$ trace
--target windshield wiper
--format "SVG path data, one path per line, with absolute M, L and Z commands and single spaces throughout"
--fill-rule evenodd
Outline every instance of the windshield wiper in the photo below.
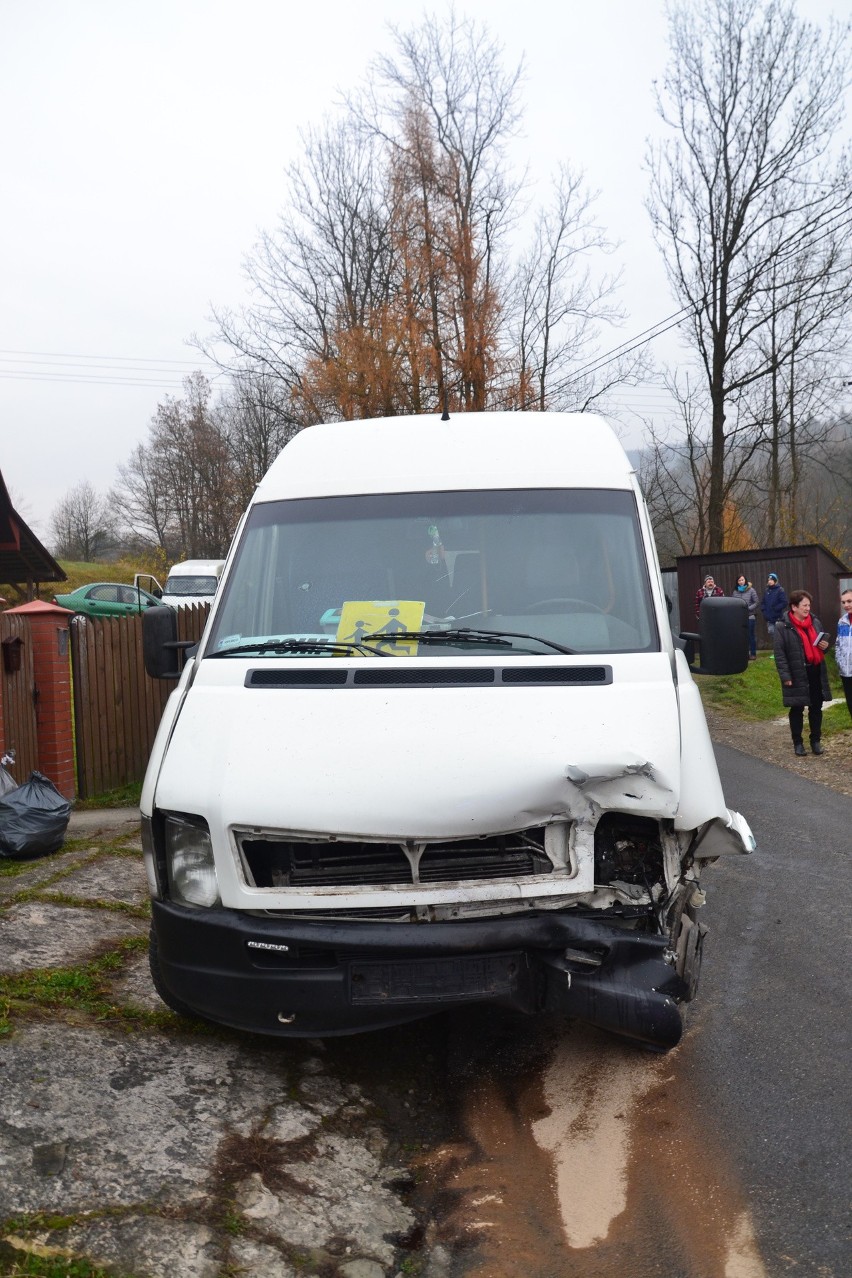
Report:
M 387 656 L 388 654 L 367 644 L 343 641 L 324 642 L 320 640 L 280 639 L 235 645 L 213 652 L 206 653 L 205 656 L 216 658 L 254 653 L 308 653 L 331 652 L 336 654 L 340 652 Z
M 575 655 L 575 650 L 536 635 L 517 632 L 483 630 L 464 627 L 444 630 L 410 631 L 400 631 L 390 635 L 379 632 L 365 634 L 363 638 L 374 643 L 380 642 L 384 645 L 416 641 L 422 643 L 442 643 L 448 646 L 487 644 L 494 646 L 514 647 L 510 639 L 517 638 L 535 642 L 568 655 Z

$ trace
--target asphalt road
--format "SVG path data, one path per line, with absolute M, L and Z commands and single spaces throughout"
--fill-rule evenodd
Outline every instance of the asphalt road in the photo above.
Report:
M 715 747 L 728 804 L 747 815 L 759 846 L 751 857 L 721 862 L 705 876 L 711 927 L 696 1013 L 701 1032 L 685 1041 L 678 1066 L 688 1074 L 704 1125 L 716 1129 L 747 1195 L 761 1257 L 768 1274 L 844 1278 L 852 1273 L 852 1088 L 852 1016 L 849 990 L 852 976 L 850 850 L 852 843 L 852 803 L 849 798 L 737 751 Z
M 572 1024 L 504 1020 L 491 1014 L 461 1013 L 384 1035 L 384 1058 L 407 1062 L 424 1108 L 443 1117 L 445 1144 L 434 1133 L 423 1169 L 434 1188 L 430 1212 L 451 1255 L 451 1278 L 711 1278 L 848 1278 L 852 1275 L 850 1097 L 850 882 L 847 844 L 852 838 L 851 799 L 726 747 L 716 747 L 727 802 L 747 815 L 759 843 L 754 855 L 723 858 L 704 874 L 709 929 L 699 997 L 689 1010 L 684 1042 L 668 1056 L 649 1056 L 608 1036 Z M 423 1096 L 423 1059 L 436 1062 L 426 1075 L 442 1082 L 443 1096 Z

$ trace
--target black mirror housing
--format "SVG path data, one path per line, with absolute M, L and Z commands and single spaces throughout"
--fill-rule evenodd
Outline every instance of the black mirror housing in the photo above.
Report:
M 748 666 L 748 609 L 744 601 L 732 598 L 708 596 L 701 604 L 699 622 L 700 664 L 696 673 L 718 676 L 742 673 Z
M 143 642 L 143 659 L 146 672 L 150 677 L 160 679 L 179 679 L 181 660 L 179 655 L 185 645 L 179 643 L 177 637 L 177 615 L 175 610 L 168 606 L 163 605 L 152 607 L 145 611 L 142 618 Z

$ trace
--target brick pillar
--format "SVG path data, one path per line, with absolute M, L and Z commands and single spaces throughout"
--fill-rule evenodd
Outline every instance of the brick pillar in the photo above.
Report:
M 26 616 L 30 624 L 33 654 L 34 680 L 37 691 L 36 714 L 39 770 L 51 780 L 66 798 L 73 800 L 76 794 L 69 638 L 69 624 L 72 612 L 56 605 L 40 601 L 35 601 L 8 611 Z

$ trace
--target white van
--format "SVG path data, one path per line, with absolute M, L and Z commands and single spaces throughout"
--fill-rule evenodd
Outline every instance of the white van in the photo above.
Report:
M 180 673 L 153 747 L 141 801 L 145 855 L 153 907 L 150 966 L 158 993 L 176 1011 L 267 1034 L 320 1036 L 389 1025 L 463 1003 L 499 1003 L 528 1013 L 556 1010 L 665 1049 L 681 1037 L 680 1004 L 695 993 L 705 926 L 698 921 L 703 867 L 723 854 L 749 852 L 755 844 L 745 820 L 726 807 L 699 696 L 684 652 L 699 636 L 673 638 L 646 508 L 632 467 L 609 425 L 594 415 L 492 413 L 313 426 L 291 441 L 263 479 L 238 531 L 204 635 Z M 701 614 L 701 665 L 710 673 L 735 673 L 747 667 L 747 609 L 737 599 L 707 599 Z M 144 617 L 148 673 L 177 678 L 176 614 L 160 607 Z
M 224 560 L 199 560 L 178 562 L 170 569 L 162 594 L 162 604 L 177 607 L 211 603 L 216 592 L 224 565 Z

